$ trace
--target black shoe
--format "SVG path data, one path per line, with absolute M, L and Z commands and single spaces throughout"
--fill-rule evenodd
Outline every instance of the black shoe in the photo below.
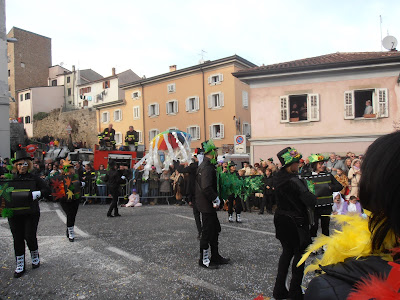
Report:
M 257 214 L 262 215 L 264 214 L 264 212 L 260 212 Z
M 40 267 L 40 262 L 37 264 L 32 264 L 32 269 L 36 269 Z
M 219 255 L 218 256 L 216 259 L 213 259 L 211 256 L 211 262 L 215 264 L 220 265 L 229 264 L 230 260 L 230 258 L 225 258 Z
M 69 238 L 68 228 L 66 231 L 66 237 Z
M 70 242 L 74 242 L 74 238 L 68 238 Z
M 25 273 L 25 269 L 21 272 L 16 273 L 18 272 L 14 272 L 14 278 L 19 278 Z
M 210 262 L 209 266 L 205 265 L 204 265 L 202 260 L 199 260 L 199 266 L 200 266 L 207 269 L 218 269 L 218 265 L 212 262 Z
M 114 214 L 114 217 L 120 217 L 122 215 L 118 214 Z
M 107 214 L 107 217 L 115 217 L 113 215 L 109 214 Z

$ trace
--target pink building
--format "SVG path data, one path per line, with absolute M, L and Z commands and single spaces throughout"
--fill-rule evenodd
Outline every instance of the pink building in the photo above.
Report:
M 378 137 L 393 131 L 400 120 L 399 106 L 400 102 L 400 53 L 396 51 L 384 52 L 336 53 L 321 56 L 243 70 L 232 74 L 250 86 L 251 118 L 252 135 L 250 149 L 253 163 L 272 156 L 277 161 L 276 153 L 286 146 L 296 147 L 304 156 L 313 153 L 327 153 L 331 152 L 344 153 L 350 151 L 360 154 Z

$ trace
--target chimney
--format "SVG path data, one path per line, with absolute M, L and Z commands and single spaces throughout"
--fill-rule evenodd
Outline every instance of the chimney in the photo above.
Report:
M 112 69 L 112 76 L 115 76 L 115 73 L 116 71 L 114 67 Z
M 169 71 L 171 72 L 176 71 L 177 67 L 176 65 L 172 65 L 170 66 L 169 67 Z
M 72 65 L 72 72 L 75 72 L 75 65 Z

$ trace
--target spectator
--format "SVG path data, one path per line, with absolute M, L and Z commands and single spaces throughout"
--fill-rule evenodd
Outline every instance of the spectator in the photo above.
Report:
M 96 177 L 96 173 L 95 172 L 89 163 L 85 165 L 85 169 L 83 172 L 83 176 L 82 178 L 85 183 L 84 194 L 86 196 L 91 196 L 96 193 L 95 192 L 94 188 L 94 184 L 93 184 Z M 91 201 L 93 200 L 89 200 L 89 203 L 93 202 Z
M 171 186 L 170 177 L 171 175 L 168 169 L 167 170 L 163 170 L 162 174 L 160 176 L 160 193 L 167 201 L 168 203 L 168 198 L 171 194 Z
M 352 160 L 349 156 L 347 159 L 346 157 L 345 164 L 345 175 L 349 176 L 348 175 L 348 173 L 351 168 L 352 162 Z
M 342 161 L 336 159 L 336 154 L 332 152 L 330 155 L 330 159 L 327 161 L 326 166 L 327 171 L 330 172 L 334 177 L 336 174 L 338 169 L 344 170 L 345 168 L 345 167 Z
M 373 113 L 373 109 L 372 105 L 371 100 L 367 100 L 365 104 L 366 106 L 364 112 L 364 116 L 367 115 L 369 115 Z
M 290 114 L 290 118 L 293 119 L 299 119 L 299 111 L 296 103 L 294 103 L 291 110 Z
M 153 165 L 152 167 L 149 174 L 149 180 L 150 196 L 151 198 L 152 196 L 153 200 L 150 204 L 155 205 L 153 204 L 157 204 L 157 199 L 159 188 L 159 176 L 157 172 L 156 173 L 156 169 Z
M 132 192 L 130 196 L 129 195 L 129 200 L 127 204 L 122 204 L 121 207 L 138 207 L 142 206 L 142 203 L 140 203 L 140 198 L 138 194 L 137 193 L 136 189 L 132 189 Z
M 183 191 L 184 191 L 183 187 L 184 181 L 183 174 L 179 173 L 178 170 L 175 170 L 175 171 L 170 178 L 173 182 L 173 189 L 175 197 L 176 200 L 178 205 L 183 205 L 184 203 L 183 199 L 182 201 L 183 195 Z
M 76 162 L 74 167 L 75 169 L 75 173 L 78 174 L 79 178 L 79 179 L 82 183 L 83 179 L 83 172 L 84 172 L 81 162 Z
M 343 189 L 339 192 L 343 195 L 347 195 L 348 193 L 349 187 L 348 189 L 349 184 L 349 180 L 347 176 L 344 174 L 343 170 L 339 169 L 337 171 L 337 175 L 336 173 L 335 178 L 343 187 Z
M 343 214 L 352 215 L 362 215 L 362 210 L 361 206 L 359 202 L 355 196 L 351 196 L 349 202 L 345 202 L 343 206 Z
M 106 204 L 106 195 L 107 189 L 106 184 L 104 181 L 104 177 L 106 176 L 106 172 L 105 168 L 103 164 L 102 163 L 99 167 L 99 169 L 96 173 L 96 182 L 98 195 L 100 198 L 100 204 Z
M 350 181 L 350 185 L 349 187 L 350 191 L 348 197 L 355 196 L 357 199 L 358 195 L 358 188 L 361 177 L 361 171 L 360 169 L 361 165 L 361 161 L 358 159 L 354 159 L 352 163 L 352 166 L 350 170 L 349 169 L 348 177 Z
M 250 166 L 248 162 L 244 162 L 243 164 L 243 168 L 245 171 L 245 176 L 249 176 L 250 174 Z
M 344 204 L 345 202 L 340 193 L 341 192 L 334 192 L 333 195 L 333 201 L 334 203 L 332 207 L 332 215 L 339 215 L 344 214 L 343 212 Z
M 272 209 L 273 205 L 275 204 L 273 192 L 274 189 L 273 184 L 273 178 L 271 169 L 267 168 L 265 171 L 265 175 L 263 178 L 264 185 L 263 190 L 263 196 L 262 203 L 260 207 L 260 211 L 259 214 L 263 214 L 264 212 L 264 207 L 266 206 L 267 213 L 272 214 L 273 214 Z

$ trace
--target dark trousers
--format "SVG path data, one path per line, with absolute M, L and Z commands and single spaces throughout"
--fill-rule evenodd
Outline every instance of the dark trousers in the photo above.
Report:
M 273 195 L 271 194 L 267 194 L 264 192 L 260 207 L 260 213 L 263 213 L 264 211 L 265 206 L 267 211 L 268 212 L 272 212 L 272 208 L 274 204 L 273 201 Z
M 243 210 L 241 200 L 239 197 L 229 196 L 228 199 L 228 213 L 229 215 L 233 214 L 233 202 L 235 202 L 235 210 L 236 214 L 240 214 L 242 211 Z
M 74 226 L 77 213 L 79 206 L 79 201 L 73 201 L 69 202 L 60 202 L 60 204 L 62 208 L 66 214 L 67 222 L 67 227 L 72 227 Z
M 273 292 L 273 297 L 279 299 L 285 298 L 296 299 L 302 299 L 302 293 L 301 286 L 303 275 L 304 267 L 304 263 L 297 268 L 297 264 L 301 258 L 303 253 L 305 249 L 301 249 L 300 247 L 294 247 L 289 244 L 285 242 L 281 241 L 281 243 L 283 250 L 279 260 L 278 267 L 278 272 Z M 289 291 L 287 291 L 285 284 L 290 264 L 293 257 L 292 266 L 292 276 L 290 284 Z
M 22 215 L 14 216 L 8 219 L 9 225 L 13 236 L 14 244 L 14 248 L 15 256 L 20 256 L 25 254 L 25 241 L 30 251 L 34 251 L 38 249 L 37 236 L 37 229 L 40 217 L 40 212 L 28 215 Z
M 213 248 L 218 250 L 218 239 L 219 233 L 221 230 L 220 221 L 219 223 L 218 217 L 216 212 L 212 213 L 202 213 L 202 231 L 200 243 L 200 250 L 207 249 L 211 246 L 211 250 L 213 253 Z
M 107 215 L 111 215 L 111 214 L 114 209 L 114 215 L 118 215 L 118 201 L 119 191 L 119 187 L 112 189 L 110 189 L 111 196 L 112 194 L 112 199 Z
M 202 226 L 200 217 L 200 213 L 197 208 L 196 203 L 192 200 L 193 209 L 193 213 L 197 229 L 198 233 L 201 234 L 202 230 Z M 194 199 L 194 197 L 191 197 L 191 199 Z
M 319 224 L 319 218 L 321 221 L 321 226 L 322 234 L 329 236 L 330 215 L 331 211 L 331 206 L 326 206 L 322 207 L 316 207 L 314 213 L 314 225 L 310 228 L 311 237 L 316 237 L 317 235 L 318 228 Z

